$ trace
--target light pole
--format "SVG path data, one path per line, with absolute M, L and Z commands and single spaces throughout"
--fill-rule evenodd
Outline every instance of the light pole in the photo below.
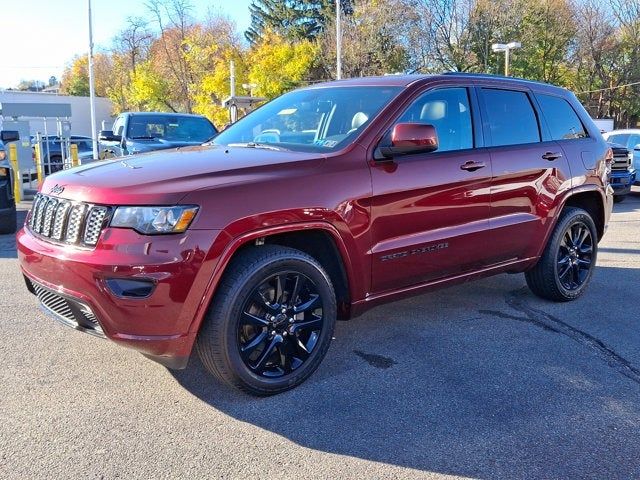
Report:
M 341 50 L 342 46 L 341 29 L 341 0 L 336 0 L 336 53 L 337 57 L 336 70 L 336 79 L 341 79 L 342 75 L 342 67 Z
M 93 69 L 93 33 L 91 5 L 91 0 L 88 0 L 89 43 L 88 62 L 89 78 L 90 108 L 91 124 L 93 157 L 95 161 L 99 158 L 97 138 L 96 123 L 95 100 L 94 74 Z
M 492 51 L 497 53 L 500 52 L 505 52 L 505 76 L 509 76 L 509 71 L 510 51 L 521 47 L 521 43 L 516 41 L 505 44 L 498 43 L 492 44 Z

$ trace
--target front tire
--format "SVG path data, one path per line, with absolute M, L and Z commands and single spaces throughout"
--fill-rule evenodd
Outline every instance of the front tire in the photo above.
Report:
M 581 296 L 586 289 L 592 277 L 597 257 L 597 231 L 593 220 L 585 210 L 574 207 L 566 207 L 562 212 L 544 251 L 537 264 L 530 270 L 525 273 L 527 284 L 534 294 L 542 298 L 560 302 L 573 300 Z
M 262 396 L 280 393 L 295 387 L 306 380 L 318 367 L 325 355 L 331 342 L 337 314 L 335 293 L 328 274 L 314 258 L 298 250 L 274 245 L 249 248 L 242 252 L 231 263 L 212 302 L 197 340 L 197 352 L 207 370 L 223 381 L 250 394 Z

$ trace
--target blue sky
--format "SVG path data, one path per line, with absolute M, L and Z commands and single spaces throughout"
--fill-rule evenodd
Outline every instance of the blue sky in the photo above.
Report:
M 13 87 L 22 80 L 36 79 L 46 81 L 52 75 L 60 78 L 65 65 L 77 54 L 82 54 L 88 52 L 87 0 L 0 0 L 1 10 L 0 27 L 2 47 L 2 58 L 0 58 L 0 88 Z M 97 49 L 109 47 L 112 37 L 125 26 L 127 16 L 148 16 L 144 0 L 92 0 L 94 35 L 94 43 Z M 225 14 L 236 22 L 239 31 L 243 32 L 248 27 L 250 20 L 248 7 L 252 0 L 191 0 L 196 18 L 205 16 L 208 9 Z

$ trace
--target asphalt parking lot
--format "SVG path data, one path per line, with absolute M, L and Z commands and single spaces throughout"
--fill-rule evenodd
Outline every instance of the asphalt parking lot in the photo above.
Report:
M 440 478 L 447 476 L 490 478 L 640 478 L 640 189 L 630 197 L 616 207 L 608 232 L 600 247 L 597 272 L 586 296 L 573 303 L 555 304 L 537 299 L 526 289 L 523 275 L 504 275 L 380 307 L 351 322 L 340 322 L 327 358 L 312 378 L 293 392 L 259 400 L 228 389 L 209 377 L 195 357 L 186 371 L 172 372 L 134 352 L 59 325 L 39 312 L 20 275 L 12 236 L 0 236 L 0 478 Z

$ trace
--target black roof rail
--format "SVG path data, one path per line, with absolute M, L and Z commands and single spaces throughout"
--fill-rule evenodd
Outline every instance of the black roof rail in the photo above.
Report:
M 442 75 L 451 76 L 465 76 L 478 78 L 495 79 L 505 79 L 514 81 L 523 82 L 559 88 L 565 88 L 559 86 L 539 81 L 516 77 L 492 74 L 471 72 L 460 72 L 450 71 L 442 73 Z

